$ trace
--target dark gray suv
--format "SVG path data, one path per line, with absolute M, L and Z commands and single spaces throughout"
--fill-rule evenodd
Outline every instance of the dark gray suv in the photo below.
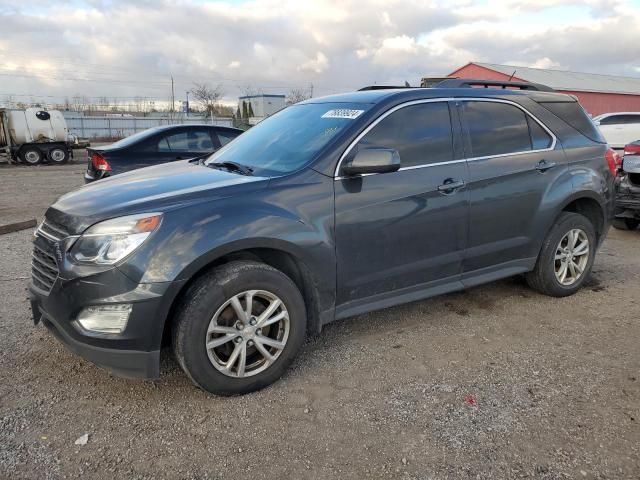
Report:
M 597 249 L 607 232 L 613 211 L 615 160 L 602 137 L 574 98 L 529 84 L 447 80 L 437 88 L 372 89 L 310 100 L 282 110 L 206 158 L 141 169 L 89 185 L 61 197 L 48 211 L 35 236 L 32 263 L 32 306 L 35 322 L 42 322 L 73 351 L 96 364 L 123 376 L 158 377 L 161 346 L 170 345 L 180 365 L 195 384 L 210 392 L 226 395 L 250 392 L 275 382 L 292 362 L 308 333 L 315 333 L 331 321 L 520 274 L 540 293 L 560 297 L 575 293 L 589 275 Z

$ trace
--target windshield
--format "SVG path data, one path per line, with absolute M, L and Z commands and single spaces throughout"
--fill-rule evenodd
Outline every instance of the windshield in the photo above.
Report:
M 138 142 L 139 141 L 151 136 L 159 131 L 158 127 L 154 127 L 134 134 L 124 138 L 110 145 L 112 147 L 126 147 Z
M 208 158 L 205 164 L 220 163 L 231 161 L 250 167 L 258 176 L 278 175 L 295 171 L 311 161 L 324 147 L 368 108 L 368 104 L 336 103 L 294 105 L 284 109 L 247 131 Z

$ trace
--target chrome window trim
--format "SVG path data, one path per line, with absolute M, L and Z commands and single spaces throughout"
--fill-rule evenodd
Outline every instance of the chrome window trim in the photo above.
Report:
M 373 173 L 350 176 L 337 176 L 344 159 L 361 139 L 380 122 L 389 115 L 403 108 L 418 104 L 457 101 L 481 101 L 497 103 L 503 103 L 515 106 L 536 121 L 552 139 L 551 145 L 547 148 L 494 155 L 477 157 L 471 157 L 443 162 L 439 162 L 400 168 L 398 171 L 417 169 L 486 159 L 551 151 L 555 149 L 557 142 L 557 138 L 553 132 L 542 122 L 537 117 L 524 107 L 515 102 L 509 100 L 477 97 L 444 97 L 439 98 L 415 100 L 400 104 L 383 113 L 352 141 L 340 157 L 334 173 L 334 180 L 340 180 L 348 178 L 354 178 L 372 175 L 378 175 L 378 173 Z
M 475 157 L 468 157 L 467 161 L 481 160 L 491 158 L 498 158 L 506 156 L 510 156 L 551 151 L 555 149 L 557 142 L 557 138 L 553 132 L 542 122 L 526 108 L 514 102 L 500 99 L 487 99 L 483 98 L 464 97 L 455 100 L 468 101 L 480 101 L 510 104 L 522 110 L 525 114 L 529 116 L 539 124 L 547 134 L 551 137 L 552 141 L 551 145 L 548 148 L 513 152 L 501 154 Z

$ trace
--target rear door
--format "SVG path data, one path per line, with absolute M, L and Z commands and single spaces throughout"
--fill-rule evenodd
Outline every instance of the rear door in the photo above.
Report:
M 544 203 L 546 192 L 567 169 L 565 157 L 552 132 L 517 104 L 505 101 L 485 99 L 457 101 L 462 118 L 469 169 L 469 184 L 468 188 L 470 208 L 469 241 L 463 266 L 463 278 L 482 273 L 489 275 L 494 271 L 510 268 L 517 270 L 535 260 L 537 240 L 540 236 L 536 222 L 540 211 L 547 207 Z
M 360 306 L 404 295 L 404 302 L 429 288 L 458 282 L 467 237 L 468 219 L 467 167 L 461 150 L 453 140 L 460 123 L 452 122 L 447 101 L 427 102 L 398 107 L 377 120 L 351 150 L 363 147 L 395 148 L 400 154 L 401 170 L 391 173 L 346 177 L 339 171 L 335 183 L 335 220 L 338 279 L 337 316 L 346 316 L 357 312 Z M 445 184 L 451 184 L 457 188 L 446 189 Z

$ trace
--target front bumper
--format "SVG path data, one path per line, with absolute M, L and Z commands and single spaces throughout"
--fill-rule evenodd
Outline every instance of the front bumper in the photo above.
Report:
M 119 376 L 139 378 L 155 378 L 159 376 L 160 353 L 165 322 L 172 302 L 183 282 L 171 282 L 136 285 L 116 268 L 108 271 L 72 280 L 57 279 L 48 295 L 34 286 L 30 287 L 31 303 L 34 323 L 42 322 L 55 336 L 73 352 L 93 363 L 110 371 Z M 125 330 L 120 334 L 99 334 L 77 328 L 74 322 L 80 312 L 90 305 L 131 304 L 132 308 Z
M 43 313 L 37 303 L 32 300 L 32 308 L 34 319 L 39 317 L 42 322 L 60 342 L 66 345 L 68 349 L 74 353 L 98 366 L 106 369 L 119 376 L 130 378 L 159 378 L 160 350 L 148 351 L 122 350 L 99 347 L 85 343 L 72 337 L 54 320 Z

